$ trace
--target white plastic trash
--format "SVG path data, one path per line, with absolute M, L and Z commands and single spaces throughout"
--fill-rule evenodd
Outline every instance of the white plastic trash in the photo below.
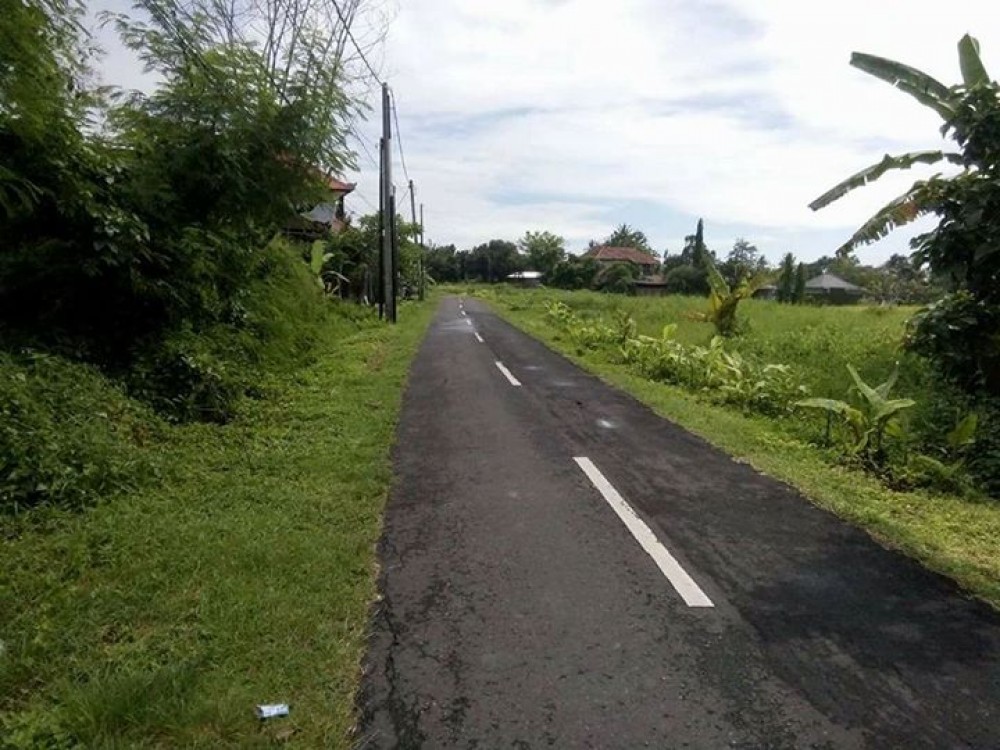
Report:
M 256 715 L 261 720 L 286 716 L 289 714 L 289 704 L 261 704 L 256 706 Z

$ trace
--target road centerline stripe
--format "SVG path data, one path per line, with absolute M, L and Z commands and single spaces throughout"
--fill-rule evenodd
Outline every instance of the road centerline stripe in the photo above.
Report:
M 479 343 L 484 343 L 484 339 L 482 337 L 478 332 L 474 332 L 474 334 Z
M 496 366 L 505 376 L 512 386 L 519 387 L 522 385 L 504 365 L 501 361 L 495 361 Z
M 609 482 L 588 457 L 574 457 L 574 460 L 622 521 L 642 548 L 648 553 L 677 592 L 689 607 L 715 607 L 712 602 L 680 564 L 658 539 L 649 527 Z

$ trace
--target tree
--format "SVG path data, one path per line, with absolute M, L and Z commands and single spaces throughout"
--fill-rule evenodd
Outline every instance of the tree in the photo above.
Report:
M 639 275 L 640 271 L 638 267 L 631 263 L 625 262 L 615 262 L 600 269 L 593 282 L 594 288 L 601 291 L 626 294 L 632 291 L 632 282 Z
M 512 242 L 495 239 L 471 249 L 469 258 L 468 275 L 489 283 L 496 283 L 503 280 L 510 274 L 523 269 L 523 258 L 518 252 L 517 246 Z
M 427 248 L 425 254 L 425 265 L 428 276 L 436 282 L 443 283 L 460 281 L 462 278 L 459 265 L 459 259 L 455 245 L 436 246 L 432 245 Z
M 652 249 L 646 236 L 643 232 L 635 229 L 626 224 L 621 224 L 606 238 L 602 244 L 614 247 L 629 247 L 637 249 L 650 254 L 654 254 Z
M 221 36 L 214 18 L 174 0 L 141 0 L 136 6 L 149 18 L 142 23 L 120 15 L 112 19 L 122 38 L 162 80 L 150 95 L 134 92 L 103 100 L 86 89 L 85 65 L 87 40 L 78 30 L 78 6 L 69 0 L 33 0 L 14 4 L 16 24 L 9 27 L 4 15 L 0 89 L 0 188 L 7 210 L 0 208 L 0 315 L 6 326 L 123 372 L 145 351 L 156 350 L 168 337 L 242 320 L 246 291 L 269 273 L 267 254 L 259 252 L 297 211 L 318 201 L 324 189 L 324 169 L 335 169 L 351 162 L 343 139 L 359 105 L 345 92 L 344 66 L 332 55 L 320 56 L 337 31 L 310 25 L 282 4 L 276 21 L 298 31 L 298 42 L 269 60 L 255 37 Z M 10 29 L 34 28 L 35 42 L 7 46 Z M 241 22 L 251 27 L 259 20 L 257 4 L 247 5 Z M 85 120 L 88 109 L 102 104 L 100 123 Z M 7 74 L 12 54 L 21 58 Z M 32 87 L 42 88 L 40 97 L 28 95 Z
M 802 304 L 805 300 L 806 279 L 805 268 L 804 264 L 800 262 L 796 267 L 793 290 L 791 300 L 795 304 Z
M 782 260 L 777 286 L 777 301 L 784 303 L 790 303 L 794 301 L 795 283 L 795 259 L 792 253 L 787 253 Z
M 709 286 L 706 273 L 702 270 L 688 264 L 684 264 L 675 267 L 665 275 L 666 290 L 670 293 L 703 296 L 709 292 Z
M 530 269 L 543 273 L 546 277 L 550 276 L 557 263 L 565 259 L 566 255 L 564 239 L 547 231 L 532 232 L 528 230 L 518 243 L 519 251 L 526 257 L 527 264 Z
M 597 276 L 601 269 L 600 264 L 592 258 L 569 255 L 567 259 L 556 264 L 552 272 L 548 282 L 552 286 L 565 289 L 587 289 L 593 287 Z
M 978 42 L 967 34 L 957 43 L 962 83 L 950 88 L 923 72 L 898 62 L 868 54 L 853 53 L 851 65 L 890 83 L 935 111 L 944 121 L 942 132 L 952 138 L 961 152 L 925 151 L 890 156 L 846 179 L 809 204 L 816 211 L 891 170 L 908 168 L 915 164 L 949 162 L 963 168 L 960 173 L 947 179 L 939 175 L 917 182 L 871 217 L 841 248 L 841 253 L 875 240 L 925 214 L 938 214 L 938 227 L 911 240 L 918 266 L 929 265 L 933 273 L 949 277 L 960 290 L 967 290 L 968 294 L 945 298 L 930 315 L 916 318 L 910 348 L 931 358 L 944 374 L 971 390 L 982 388 L 1000 394 L 1000 345 L 991 328 L 1000 312 L 1000 85 L 990 79 L 980 58 Z M 949 338 L 956 347 L 969 340 L 981 340 L 984 345 L 962 352 L 950 351 Z
M 737 238 L 725 262 L 718 264 L 719 270 L 730 285 L 736 285 L 743 279 L 749 277 L 758 272 L 766 269 L 766 260 L 760 254 L 758 249 L 743 238 Z

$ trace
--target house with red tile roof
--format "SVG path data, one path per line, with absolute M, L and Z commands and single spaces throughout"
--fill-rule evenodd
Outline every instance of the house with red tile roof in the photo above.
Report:
M 356 184 L 346 182 L 324 174 L 322 178 L 328 191 L 323 201 L 308 211 L 299 214 L 291 220 L 285 230 L 287 234 L 307 240 L 319 239 L 330 234 L 335 234 L 343 230 L 346 225 L 345 220 L 344 197 L 355 189 Z
M 602 264 L 609 264 L 621 262 L 627 262 L 639 267 L 642 274 L 647 275 L 652 274 L 660 264 L 656 257 L 631 247 L 601 246 L 592 248 L 582 255 L 586 258 L 592 258 Z

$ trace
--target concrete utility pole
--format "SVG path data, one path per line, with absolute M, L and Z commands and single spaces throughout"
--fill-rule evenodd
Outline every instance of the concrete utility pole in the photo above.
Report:
M 381 141 L 380 197 L 381 231 L 380 275 L 381 296 L 380 315 L 392 322 L 396 322 L 396 271 L 393 252 L 395 215 L 394 196 L 392 190 L 392 170 L 390 104 L 389 85 L 382 83 L 382 107 L 383 135 Z
M 415 190 L 412 178 L 409 182 L 409 186 L 411 209 L 411 219 L 413 227 L 413 241 L 420 244 L 420 252 L 418 262 L 418 299 L 423 300 L 425 296 L 425 286 L 424 253 L 422 238 L 422 227 L 417 222 L 415 196 Z

